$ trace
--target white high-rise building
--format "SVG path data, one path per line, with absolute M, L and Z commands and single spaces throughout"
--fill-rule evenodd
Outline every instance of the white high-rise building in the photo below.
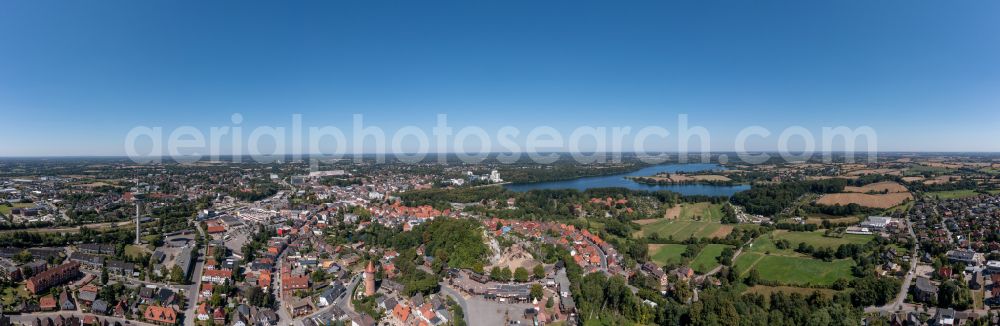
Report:
M 500 177 L 499 172 L 496 170 L 492 170 L 489 176 L 489 180 L 493 183 L 499 183 L 503 181 Z

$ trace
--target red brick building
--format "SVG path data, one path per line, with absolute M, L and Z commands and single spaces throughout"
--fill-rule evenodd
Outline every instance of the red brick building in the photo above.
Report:
M 32 277 L 27 281 L 26 286 L 29 291 L 34 294 L 44 291 L 53 286 L 58 285 L 78 276 L 80 266 L 79 262 L 73 261 L 45 271 L 38 274 Z
M 152 305 L 146 308 L 144 315 L 145 319 L 150 322 L 163 325 L 172 325 L 177 323 L 177 314 L 172 308 L 168 307 L 163 307 Z

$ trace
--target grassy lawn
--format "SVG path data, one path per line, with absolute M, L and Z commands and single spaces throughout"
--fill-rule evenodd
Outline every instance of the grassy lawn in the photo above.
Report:
M 4 214 L 5 215 L 10 215 L 11 209 L 14 208 L 23 208 L 32 207 L 36 204 L 32 203 L 12 203 L 11 206 L 4 205 L 0 205 L 0 213 Z
M 777 230 L 771 235 L 758 238 L 749 250 L 745 250 L 734 262 L 737 272 L 744 276 L 750 269 L 756 269 L 761 279 L 781 282 L 786 284 L 805 285 L 809 284 L 828 285 L 841 278 L 849 280 L 853 278 L 850 270 L 856 263 L 851 259 L 844 259 L 827 262 L 810 257 L 796 252 L 792 249 L 777 249 L 772 239 L 788 239 L 794 248 L 800 242 L 805 242 L 817 247 L 834 247 L 844 243 L 864 243 L 871 240 L 871 236 L 836 238 L 823 237 L 822 231 L 814 232 L 789 232 L 782 230 Z
M 708 244 L 703 248 L 695 258 L 691 261 L 690 265 L 697 273 L 705 273 L 713 269 L 719 265 L 717 259 L 721 254 L 724 249 L 731 246 L 719 244 Z
M 785 230 L 775 230 L 772 234 L 773 239 L 778 240 L 788 240 L 793 247 L 797 247 L 799 243 L 805 243 L 817 247 L 824 247 L 835 248 L 843 244 L 863 244 L 870 241 L 875 237 L 872 235 L 866 235 L 846 234 L 839 238 L 833 237 L 828 237 L 824 236 L 825 230 L 820 230 L 809 232 L 793 232 Z
M 683 240 L 692 237 L 699 238 L 724 237 L 731 231 L 733 226 L 720 224 L 722 216 L 721 204 L 706 203 L 681 204 L 679 211 L 676 218 L 664 218 L 645 225 L 635 235 L 639 237 L 644 237 L 655 233 L 665 239 Z
M 682 259 L 681 255 L 686 251 L 686 245 L 678 244 L 650 244 L 649 247 L 650 257 L 652 261 L 660 266 L 663 266 L 672 263 L 679 263 Z
M 928 196 L 935 197 L 939 199 L 954 199 L 970 197 L 980 194 L 974 190 L 965 189 L 963 190 L 937 191 L 927 193 Z
M 844 259 L 827 262 L 807 257 L 786 256 L 773 254 L 769 255 L 753 252 L 748 252 L 739 256 L 736 261 L 737 270 L 742 276 L 752 268 L 756 269 L 763 280 L 776 281 L 788 284 L 807 285 L 811 284 L 822 285 L 829 285 L 840 279 L 852 280 L 851 269 L 856 263 L 851 259 Z
M 16 297 L 27 298 L 31 296 L 23 285 L 18 284 L 17 287 L 4 287 L 0 296 L 0 302 L 5 306 L 11 305 Z
M 902 212 L 904 213 L 910 210 L 914 203 L 914 202 L 915 201 L 911 200 L 904 203 L 888 209 L 886 210 L 881 214 L 886 215 L 890 215 L 895 212 Z
M 127 245 L 125 248 L 125 255 L 131 257 L 139 257 L 144 254 L 146 253 L 146 249 L 139 246 L 131 245 Z
M 722 204 L 714 204 L 706 202 L 702 202 L 698 203 L 686 203 L 681 205 L 681 209 L 678 220 L 684 221 L 685 220 L 692 221 L 700 219 L 702 221 L 721 221 L 723 216 L 722 209 Z

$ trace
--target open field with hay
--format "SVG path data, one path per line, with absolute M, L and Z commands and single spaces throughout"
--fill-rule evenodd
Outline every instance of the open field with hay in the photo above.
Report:
M 933 178 L 924 180 L 923 183 L 927 185 L 945 184 L 961 180 L 961 176 L 947 175 L 938 176 Z
M 861 206 L 868 207 L 885 209 L 893 207 L 913 198 L 910 193 L 867 194 L 861 193 L 835 193 L 833 194 L 826 194 L 820 197 L 816 202 L 817 204 L 830 206 L 837 205 L 847 205 L 853 203 Z
M 871 192 L 882 193 L 902 193 L 908 191 L 906 187 L 896 182 L 888 181 L 883 182 L 879 182 L 866 185 L 860 187 L 852 186 L 845 186 L 843 192 L 856 193 L 867 193 Z

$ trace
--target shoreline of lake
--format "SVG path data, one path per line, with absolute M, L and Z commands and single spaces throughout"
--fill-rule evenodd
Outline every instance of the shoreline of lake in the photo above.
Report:
M 630 179 L 629 177 L 640 177 L 664 173 L 711 171 L 726 170 L 723 166 L 715 164 L 699 163 L 689 164 L 665 164 L 650 166 L 630 172 L 601 176 L 592 176 L 566 180 L 529 183 L 520 183 L 503 185 L 507 189 L 518 192 L 543 189 L 574 189 L 582 191 L 595 188 L 620 187 L 635 190 L 653 191 L 664 190 L 676 192 L 685 195 L 730 196 L 738 192 L 750 189 L 750 185 L 743 184 L 727 185 L 697 184 L 692 183 L 657 185 L 640 183 Z

